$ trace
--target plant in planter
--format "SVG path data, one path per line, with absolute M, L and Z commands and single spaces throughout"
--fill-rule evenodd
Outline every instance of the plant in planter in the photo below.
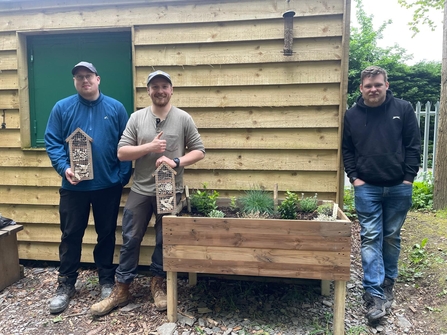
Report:
M 259 188 L 246 191 L 244 196 L 241 197 L 238 201 L 242 213 L 244 217 L 258 217 L 258 218 L 271 216 L 274 212 L 274 203 L 272 195 L 268 192 L 264 190 Z
M 208 190 L 206 184 L 203 184 L 203 190 L 196 190 L 196 192 L 191 195 L 191 204 L 192 208 L 203 214 L 204 216 L 208 216 L 213 211 L 217 210 L 217 199 L 219 196 L 219 194 L 216 190 L 212 191 Z

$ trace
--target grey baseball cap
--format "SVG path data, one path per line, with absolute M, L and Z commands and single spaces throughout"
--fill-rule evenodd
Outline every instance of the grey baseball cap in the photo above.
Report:
M 72 75 L 75 75 L 76 71 L 79 67 L 82 67 L 86 68 L 90 71 L 96 74 L 96 75 L 98 74 L 96 69 L 93 64 L 85 61 L 81 61 L 73 67 L 72 71 Z
M 169 74 L 163 71 L 159 70 L 158 70 L 149 74 L 148 78 L 147 79 L 147 85 L 149 85 L 149 84 L 154 78 L 158 77 L 162 77 L 169 81 L 169 82 L 172 86 L 172 83 L 171 78 Z

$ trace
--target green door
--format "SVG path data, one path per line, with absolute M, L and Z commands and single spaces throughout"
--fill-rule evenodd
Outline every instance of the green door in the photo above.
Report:
M 61 99 L 76 94 L 71 72 L 74 65 L 81 61 L 87 61 L 93 63 L 96 68 L 101 79 L 100 88 L 101 92 L 122 102 L 129 114 L 133 112 L 133 92 L 131 46 L 131 32 L 115 32 L 113 33 L 94 33 L 51 35 L 28 36 L 28 49 L 30 106 L 31 142 L 33 147 L 44 147 L 44 134 L 48 118 L 54 104 Z

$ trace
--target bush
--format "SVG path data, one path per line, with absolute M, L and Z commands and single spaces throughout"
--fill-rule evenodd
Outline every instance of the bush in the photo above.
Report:
M 246 191 L 244 196 L 239 199 L 240 206 L 242 213 L 257 213 L 255 212 L 270 214 L 274 213 L 274 202 L 271 193 L 261 189 L 251 189 L 253 190 Z
M 422 176 L 425 178 L 421 181 L 414 181 L 413 185 L 412 204 L 412 210 L 431 210 L 433 207 L 433 178 L 431 174 L 426 174 L 428 175 Z
M 294 193 L 289 191 L 286 191 L 286 197 L 281 203 L 278 207 L 278 212 L 280 213 L 281 219 L 291 219 L 293 220 L 297 218 L 297 204 L 299 199 L 298 198 L 297 194 Z
M 219 197 L 219 193 L 216 191 L 211 191 L 206 189 L 206 184 L 203 184 L 204 189 L 203 191 L 199 190 L 192 194 L 190 198 L 191 198 L 191 204 L 192 208 L 196 209 L 197 211 L 205 216 L 209 216 L 210 212 L 217 209 L 217 198 Z
M 299 207 L 299 210 L 303 212 L 308 213 L 314 212 L 317 208 L 318 207 L 318 203 L 317 194 L 316 194 L 312 197 L 304 197 L 304 193 L 303 193 L 301 198 L 298 203 Z

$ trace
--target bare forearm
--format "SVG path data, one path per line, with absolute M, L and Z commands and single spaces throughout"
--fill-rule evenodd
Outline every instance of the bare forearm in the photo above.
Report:
M 193 151 L 186 153 L 184 156 L 180 157 L 180 166 L 187 166 L 191 165 L 204 158 L 205 154 L 202 151 L 198 150 L 193 150 Z

